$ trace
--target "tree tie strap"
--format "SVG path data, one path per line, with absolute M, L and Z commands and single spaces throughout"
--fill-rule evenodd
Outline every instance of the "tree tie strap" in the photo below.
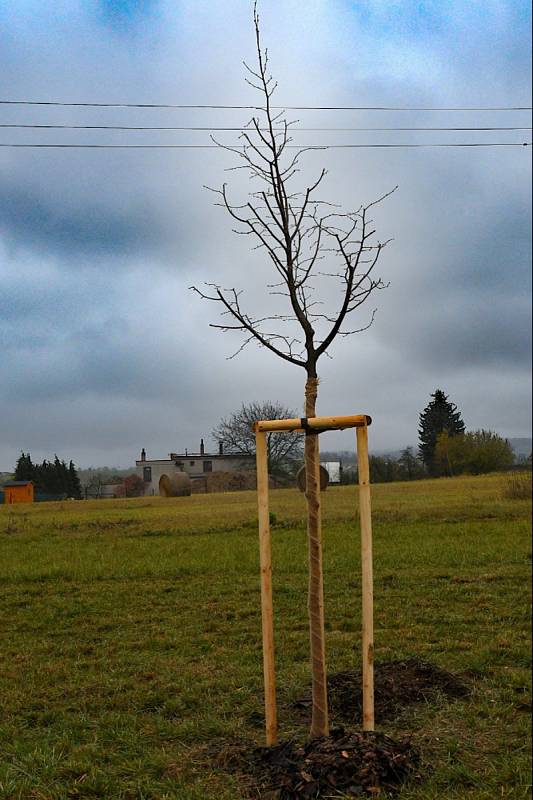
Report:
M 300 420 L 301 427 L 303 428 L 306 436 L 311 435 L 317 435 L 326 432 L 327 428 L 315 428 L 310 426 L 307 417 L 301 417 Z

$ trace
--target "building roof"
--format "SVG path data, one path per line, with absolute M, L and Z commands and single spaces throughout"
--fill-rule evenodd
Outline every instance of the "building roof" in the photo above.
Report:
M 170 453 L 170 460 L 183 459 L 212 459 L 216 460 L 221 459 L 221 460 L 234 458 L 242 460 L 243 459 L 255 459 L 255 455 L 251 454 L 245 454 L 232 452 L 216 453 L 210 453 L 207 452 L 203 453 Z
M 26 486 L 30 484 L 34 485 L 33 484 L 33 481 L 17 481 L 11 480 L 13 481 L 8 481 L 4 484 L 3 485 L 4 488 L 7 487 Z
M 174 453 L 170 454 L 172 458 L 162 459 L 154 459 L 148 458 L 135 461 L 136 466 L 149 466 L 152 464 L 172 464 L 176 461 L 195 460 L 224 460 L 235 459 L 240 461 L 255 460 L 255 455 L 228 453 L 223 454 L 215 453 L 180 453 L 182 454 Z

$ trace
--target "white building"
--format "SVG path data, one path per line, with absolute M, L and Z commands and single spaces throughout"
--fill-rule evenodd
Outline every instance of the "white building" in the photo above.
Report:
M 159 495 L 159 479 L 164 475 L 170 476 L 176 472 L 187 472 L 193 481 L 200 480 L 210 473 L 217 472 L 231 472 L 255 469 L 255 456 L 224 453 L 223 443 L 219 443 L 219 449 L 217 453 L 206 453 L 203 439 L 202 438 L 199 452 L 170 453 L 167 459 L 147 459 L 145 448 L 142 449 L 140 459 L 136 461 L 136 473 L 145 481 L 145 495 Z
M 321 466 L 322 466 L 327 470 L 329 477 L 329 483 L 340 483 L 341 479 L 341 461 L 329 461 L 327 462 L 321 462 Z

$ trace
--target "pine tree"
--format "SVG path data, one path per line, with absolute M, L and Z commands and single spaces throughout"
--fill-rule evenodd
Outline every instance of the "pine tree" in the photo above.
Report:
M 30 453 L 26 454 L 23 451 L 17 462 L 15 470 L 14 480 L 19 481 L 36 481 L 36 468 L 31 459 Z
M 68 496 L 68 471 L 65 462 L 60 460 L 55 453 L 53 468 L 53 476 L 55 493 Z
M 447 395 L 438 388 L 431 396 L 433 399 L 420 415 L 419 436 L 419 455 L 431 475 L 438 474 L 438 466 L 435 461 L 435 451 L 438 435 L 445 431 L 449 437 L 464 434 L 465 426 L 457 407 L 454 403 L 448 401 Z
M 72 459 L 69 464 L 68 470 L 69 480 L 69 497 L 73 497 L 76 499 L 81 499 L 82 493 L 81 482 L 78 473 Z
M 47 494 L 56 494 L 56 484 L 55 480 L 54 467 L 52 463 L 45 458 L 40 465 L 36 465 L 37 479 L 40 490 Z
M 71 460 L 67 468 L 66 462 L 55 455 L 53 462 L 45 460 L 40 464 L 33 464 L 30 454 L 22 452 L 16 464 L 14 479 L 22 481 L 32 480 L 36 488 L 47 494 L 60 496 L 73 497 L 80 500 L 82 495 L 81 483 L 74 464 Z

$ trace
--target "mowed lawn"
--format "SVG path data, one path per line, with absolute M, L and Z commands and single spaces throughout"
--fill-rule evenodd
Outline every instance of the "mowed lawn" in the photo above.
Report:
M 105 798 L 109 800 L 237 800 L 245 796 L 243 784 L 212 758 L 233 742 L 263 742 L 262 675 L 256 497 L 253 491 L 182 498 L 52 503 L 0 508 L 1 633 L 0 676 L 0 799 L 62 800 L 66 798 Z M 530 796 L 530 502 L 502 499 L 503 476 L 489 476 L 373 486 L 375 578 L 375 641 L 377 661 L 416 657 L 468 676 L 474 689 L 471 698 L 412 707 L 382 729 L 395 737 L 411 733 L 424 758 L 424 782 L 403 787 L 400 800 L 524 798 Z M 290 704 L 309 689 L 306 601 L 307 565 L 304 500 L 296 490 L 272 491 L 275 611 L 281 737 L 306 737 L 306 724 Z M 333 671 L 360 667 L 360 618 L 359 538 L 356 487 L 330 487 L 324 495 L 324 552 L 328 669 Z

